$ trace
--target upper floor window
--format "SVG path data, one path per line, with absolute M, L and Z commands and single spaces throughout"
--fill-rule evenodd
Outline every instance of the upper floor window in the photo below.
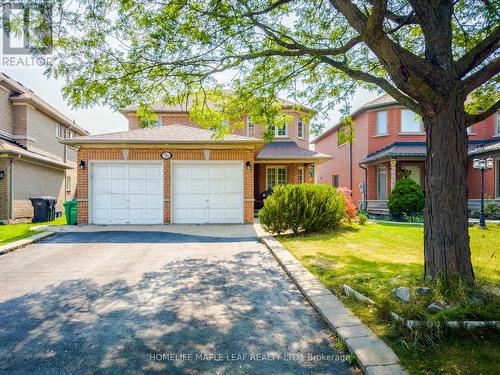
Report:
M 401 111 L 401 133 L 423 133 L 423 127 L 421 119 L 412 111 L 406 109 Z
M 248 119 L 247 117 L 247 136 L 250 137 L 255 137 L 255 126 L 249 117 Z
M 67 138 L 70 139 L 75 137 L 75 133 L 76 132 L 69 130 L 67 132 Z
M 496 114 L 495 132 L 496 135 L 500 135 L 500 114 L 498 111 Z
M 302 118 L 301 116 L 298 120 L 298 137 L 300 138 L 304 138 L 304 123 Z
M 64 129 L 62 125 L 58 124 L 55 124 L 55 134 L 56 138 L 60 139 L 63 138 Z
M 276 138 L 286 138 L 288 135 L 288 123 L 286 122 L 281 126 L 276 126 L 274 127 L 275 135 Z
M 388 115 L 387 111 L 378 111 L 376 114 L 376 124 L 375 135 L 384 135 L 388 134 Z
M 467 134 L 470 135 L 476 134 L 474 132 L 473 126 L 470 126 L 466 128 L 467 130 Z

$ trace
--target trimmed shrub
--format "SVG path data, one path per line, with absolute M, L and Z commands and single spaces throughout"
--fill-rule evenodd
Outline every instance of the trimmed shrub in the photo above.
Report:
M 332 186 L 317 184 L 301 184 L 299 185 L 284 185 L 276 186 L 273 190 L 273 194 L 264 200 L 264 206 L 259 213 L 259 219 L 262 226 L 269 232 L 280 234 L 288 230 L 290 230 L 297 234 L 301 232 L 313 232 L 332 229 L 338 226 L 345 214 L 344 198 Z
M 413 216 L 422 212 L 424 205 L 424 195 L 417 183 L 408 177 L 404 177 L 398 180 L 392 192 L 388 202 L 388 207 L 392 216 L 396 218 L 401 218 L 404 216 Z
M 351 192 L 352 191 L 346 188 L 337 188 L 337 192 L 339 192 L 342 196 L 344 200 L 345 212 L 345 218 L 350 222 L 351 222 L 357 219 L 357 214 L 358 214 L 356 206 L 350 194 Z

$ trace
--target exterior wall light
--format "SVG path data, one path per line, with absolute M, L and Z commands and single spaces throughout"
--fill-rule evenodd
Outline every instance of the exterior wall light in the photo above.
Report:
M 250 161 L 246 161 L 246 169 L 249 170 L 251 169 L 251 162 Z
M 80 160 L 79 167 L 82 171 L 83 169 L 84 171 L 86 164 L 84 160 Z

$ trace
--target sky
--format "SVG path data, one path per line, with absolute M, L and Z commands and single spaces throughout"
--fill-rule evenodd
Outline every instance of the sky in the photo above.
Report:
M 114 111 L 110 108 L 99 106 L 84 109 L 80 108 L 73 108 L 63 99 L 62 90 L 64 84 L 64 80 L 57 80 L 43 76 L 43 68 L 29 67 L 8 67 L 0 65 L 0 71 L 8 75 L 33 91 L 44 100 L 59 110 L 82 127 L 92 134 L 96 134 L 123 131 L 127 130 L 127 121 L 125 117 L 118 112 Z M 351 107 L 353 110 L 378 96 L 376 93 L 371 93 L 365 90 L 358 90 L 353 98 Z M 327 128 L 334 125 L 340 118 L 338 111 L 334 110 L 328 115 L 328 120 L 323 122 Z M 225 80 L 223 76 L 219 77 L 221 81 Z M 302 104 L 307 106 L 307 103 L 299 103 Z

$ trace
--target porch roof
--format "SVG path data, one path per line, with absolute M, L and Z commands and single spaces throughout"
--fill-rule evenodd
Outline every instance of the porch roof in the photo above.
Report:
M 471 150 L 469 150 L 469 156 L 473 156 L 478 155 L 500 152 L 500 141 L 497 141 L 492 143 L 486 144 L 484 144 L 475 148 Z
M 273 142 L 265 144 L 258 154 L 255 160 L 285 160 L 283 159 L 295 160 L 324 161 L 332 159 L 332 156 L 306 149 L 301 147 L 295 142 L 291 141 L 285 142 Z
M 359 163 L 367 163 L 380 160 L 387 158 L 408 157 L 425 157 L 426 153 L 426 147 L 425 142 L 396 142 L 384 148 L 373 153 L 366 155 L 368 156 Z

